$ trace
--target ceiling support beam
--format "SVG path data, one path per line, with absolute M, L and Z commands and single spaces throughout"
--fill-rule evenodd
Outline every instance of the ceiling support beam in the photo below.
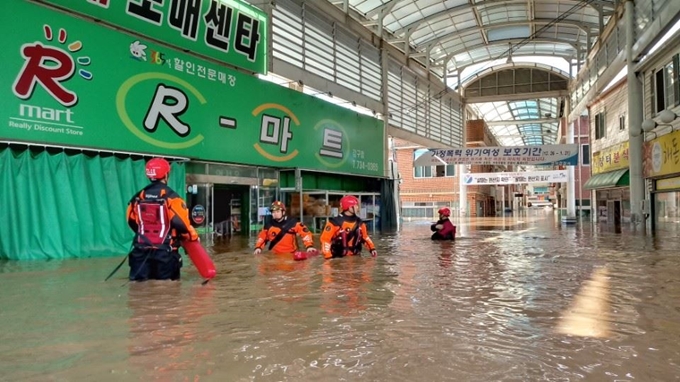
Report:
M 557 123 L 561 120 L 558 118 L 542 118 L 540 119 L 536 119 L 514 120 L 509 120 L 487 121 L 484 122 L 489 126 L 504 126 L 517 125 L 534 124 Z
M 569 90 L 557 90 L 555 91 L 524 93 L 519 93 L 502 95 L 484 96 L 479 96 L 465 97 L 465 102 L 468 104 L 472 104 L 493 102 L 514 101 L 532 100 L 548 98 L 552 98 L 569 97 Z

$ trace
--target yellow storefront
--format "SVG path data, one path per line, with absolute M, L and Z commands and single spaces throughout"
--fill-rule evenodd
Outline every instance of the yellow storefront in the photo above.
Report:
M 667 231 L 676 232 L 680 231 L 680 131 L 675 131 L 644 143 L 644 177 L 652 181 L 652 201 L 650 210 L 653 231 Z
M 626 141 L 593 153 L 591 164 L 592 175 L 588 181 L 584 184 L 584 188 L 594 191 L 596 221 L 617 224 L 630 220 L 630 216 L 629 167 L 629 143 Z

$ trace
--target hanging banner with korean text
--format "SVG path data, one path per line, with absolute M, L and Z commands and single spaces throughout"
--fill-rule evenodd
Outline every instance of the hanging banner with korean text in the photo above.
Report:
M 680 173 L 680 129 L 671 133 L 659 137 L 644 144 L 643 161 L 643 172 L 645 177 L 652 178 L 670 175 Z
M 556 183 L 567 182 L 568 175 L 566 170 L 556 170 L 554 171 L 522 172 L 509 172 L 487 173 L 473 173 L 465 174 L 463 178 L 463 183 L 466 185 L 477 185 L 482 184 L 486 185 L 491 184 L 515 184 L 538 183 Z
M 258 73 L 266 73 L 266 58 L 267 15 L 261 10 L 240 0 L 40 0 L 96 19 L 179 48 Z M 17 0 L 2 0 L 10 3 Z
M 593 174 L 597 174 L 621 169 L 629 167 L 629 142 L 627 141 L 604 149 L 597 152 L 593 153 L 591 165 Z
M 578 161 L 578 144 L 563 144 L 561 145 L 521 146 L 493 147 L 442 149 L 430 149 L 414 161 L 414 166 L 432 166 L 448 164 L 493 165 L 576 165 Z
M 381 121 L 316 98 L 133 36 L 23 0 L 7 0 L 0 8 L 0 31 L 5 37 L 0 42 L 0 60 L 3 64 L 3 74 L 0 79 L 2 106 L 0 110 L 0 140 L 44 143 L 76 147 L 103 149 L 281 168 L 294 168 L 376 176 L 384 176 L 384 127 Z

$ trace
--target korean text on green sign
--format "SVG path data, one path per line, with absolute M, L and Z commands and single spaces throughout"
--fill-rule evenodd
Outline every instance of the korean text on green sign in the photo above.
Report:
M 77 12 L 148 37 L 258 73 L 266 73 L 266 57 L 267 15 L 259 9 L 238 0 L 42 0 L 73 11 Z M 3 0 L 11 3 L 17 0 Z
M 36 142 L 183 157 L 203 160 L 287 168 L 297 167 L 306 169 L 379 176 L 383 175 L 384 129 L 381 121 L 195 57 L 172 49 L 25 1 L 12 0 L 13 13 L 0 12 L 0 31 L 7 37 L 0 42 L 0 57 L 5 75 L 0 77 L 3 105 L 0 109 L 0 140 Z

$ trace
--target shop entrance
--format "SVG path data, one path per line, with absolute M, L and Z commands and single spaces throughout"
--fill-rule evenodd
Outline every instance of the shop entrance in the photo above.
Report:
M 248 234 L 249 225 L 248 218 L 248 198 L 250 190 L 250 186 L 240 186 L 215 184 L 214 189 L 213 208 L 214 212 L 213 231 L 214 235 L 220 237 Z
M 228 237 L 242 234 L 247 235 L 249 227 L 248 218 L 248 201 L 250 190 L 250 185 L 232 185 L 206 183 L 187 186 L 187 202 L 190 213 L 190 217 L 192 224 L 200 235 L 211 237 Z

